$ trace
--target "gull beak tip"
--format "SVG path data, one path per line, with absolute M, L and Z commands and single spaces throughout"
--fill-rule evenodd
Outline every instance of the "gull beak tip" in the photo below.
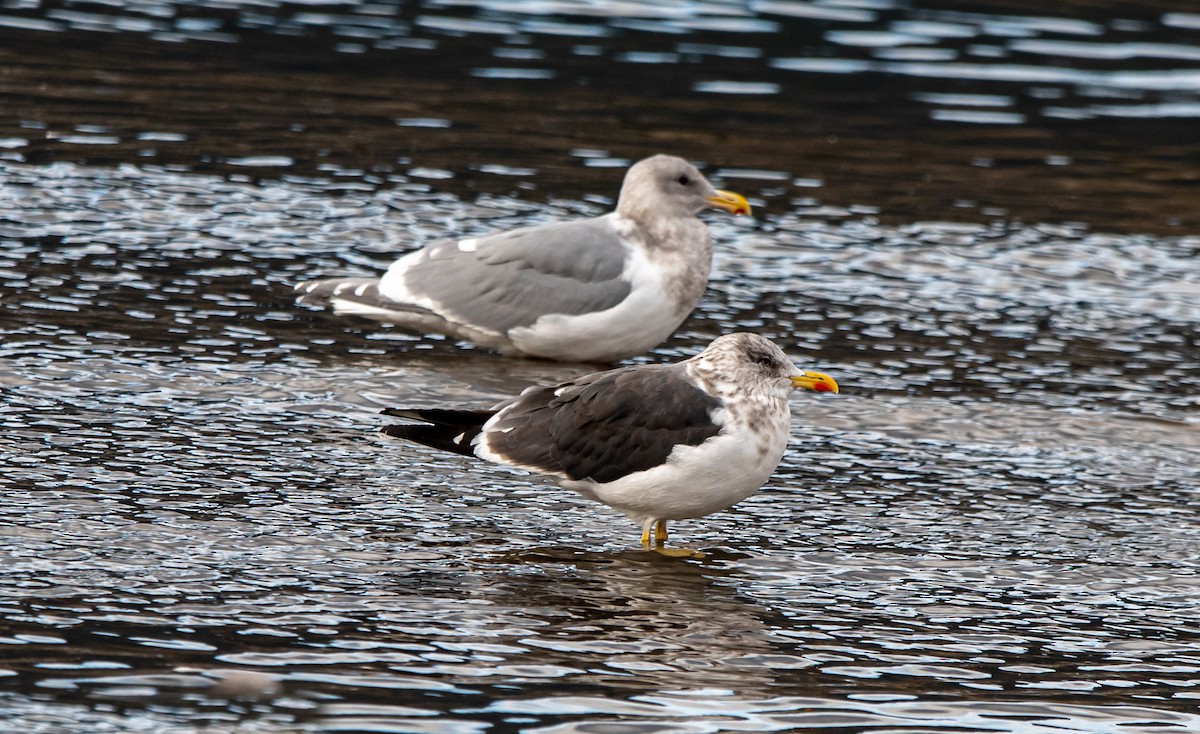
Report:
M 812 371 L 805 371 L 798 374 L 791 376 L 791 383 L 793 387 L 806 389 L 821 393 L 826 392 L 837 394 L 841 391 L 837 383 L 832 377 L 824 373 Z
M 739 194 L 733 192 L 722 190 L 716 190 L 715 195 L 707 198 L 707 202 L 712 206 L 726 211 L 735 215 L 744 215 L 748 216 L 752 214 L 752 209 L 746 198 Z

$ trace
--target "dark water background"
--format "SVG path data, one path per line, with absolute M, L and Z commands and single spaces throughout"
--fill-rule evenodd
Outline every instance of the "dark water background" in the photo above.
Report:
M 1186 2 L 593 2 L 7 2 L 0 10 L 0 713 L 11 732 L 683 732 L 815 730 L 833 732 L 1200 732 L 1200 428 L 1200 213 L 1200 3 Z M 516 360 L 293 306 L 289 284 L 316 275 L 377 272 L 404 250 L 445 234 L 469 234 L 606 210 L 628 162 L 660 150 L 685 156 L 757 205 L 754 221 L 707 216 L 717 240 L 717 268 L 706 300 L 681 331 L 642 361 L 676 360 L 731 329 L 758 330 L 843 384 L 839 397 L 796 396 L 793 445 L 766 490 L 730 511 L 673 527 L 678 541 L 707 551 L 703 562 L 662 558 L 636 549 L 637 530 L 622 517 L 531 478 L 375 438 L 383 404 L 480 403 L 591 368 Z

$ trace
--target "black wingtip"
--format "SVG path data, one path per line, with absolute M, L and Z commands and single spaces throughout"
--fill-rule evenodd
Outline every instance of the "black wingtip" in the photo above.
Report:
M 412 420 L 427 422 L 419 416 L 419 411 L 410 409 L 400 408 L 394 408 L 388 407 L 380 411 L 380 415 L 385 415 L 404 418 Z
M 394 424 L 388 426 L 382 427 L 379 432 L 390 437 L 413 440 L 419 442 L 419 435 L 415 431 L 422 430 L 429 430 L 430 426 L 416 426 L 409 424 Z
M 387 426 L 381 429 L 381 433 L 387 436 L 411 441 L 442 450 L 469 456 L 474 456 L 474 440 L 481 432 L 484 424 L 493 416 L 494 410 L 468 410 L 404 408 L 389 408 L 382 409 L 382 414 L 415 422 Z
M 409 424 L 396 424 L 381 428 L 380 433 L 389 437 L 407 440 L 441 450 L 468 456 L 475 456 L 473 439 L 479 434 L 480 426 L 460 426 Z
M 464 410 L 432 408 L 428 409 L 414 408 L 389 408 L 382 409 L 381 414 L 441 426 L 465 428 L 475 428 L 480 427 L 492 417 L 495 411 L 487 410 Z

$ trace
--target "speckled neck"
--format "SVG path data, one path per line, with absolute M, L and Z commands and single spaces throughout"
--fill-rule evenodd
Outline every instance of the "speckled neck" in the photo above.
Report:
M 712 239 L 707 227 L 696 217 L 682 217 L 655 221 L 650 225 L 631 219 L 618 210 L 612 221 L 621 238 L 637 243 L 650 261 L 661 267 L 665 274 L 662 287 L 676 307 L 680 321 L 696 306 L 705 291 L 712 262 Z

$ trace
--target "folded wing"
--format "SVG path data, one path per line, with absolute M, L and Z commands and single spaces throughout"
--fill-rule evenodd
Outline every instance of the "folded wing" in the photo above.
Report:
M 393 265 L 380 284 L 379 294 L 394 301 L 426 307 L 446 319 L 502 335 L 514 328 L 530 326 L 546 314 L 578 315 L 607 310 L 622 302 L 630 294 L 631 284 L 622 277 L 626 264 L 627 250 L 607 216 L 593 219 L 545 225 L 481 238 L 438 242 L 405 257 Z
M 637 366 L 591 375 L 554 387 L 528 390 L 497 414 L 480 435 L 477 453 L 493 460 L 577 480 L 586 479 L 604 483 L 663 464 L 677 445 L 698 445 L 719 432 L 721 424 L 717 417 L 721 403 L 698 388 L 678 365 L 668 366 Z

